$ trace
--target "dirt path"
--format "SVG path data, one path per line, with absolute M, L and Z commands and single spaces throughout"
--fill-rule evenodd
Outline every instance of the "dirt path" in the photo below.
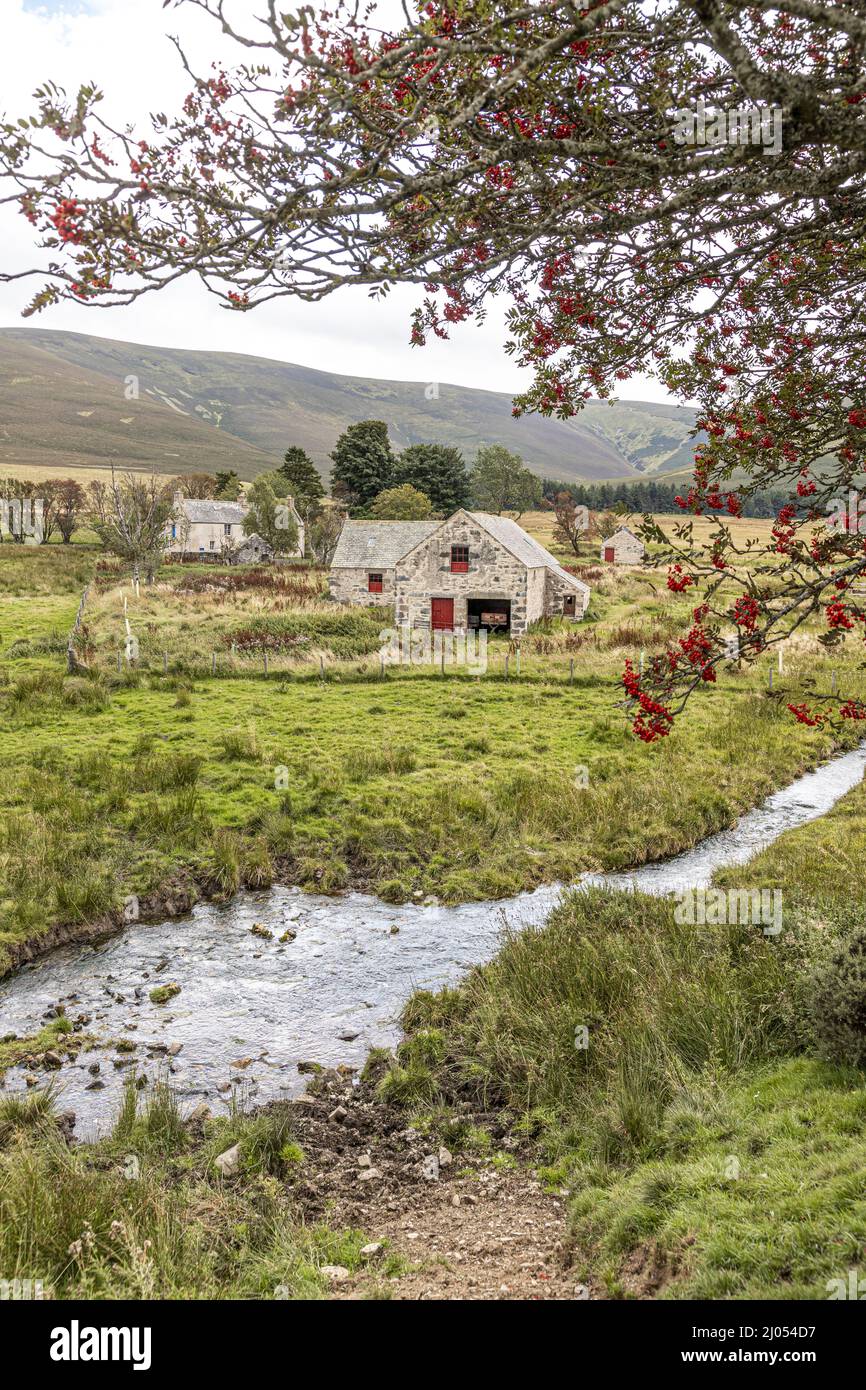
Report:
M 585 1295 L 573 1272 L 565 1267 L 565 1214 L 562 1199 L 545 1194 L 530 1172 L 520 1170 L 504 1174 L 442 1181 L 432 1189 L 409 1193 L 397 1212 L 373 1206 L 366 1214 L 365 1228 L 376 1242 L 386 1242 L 389 1255 L 400 1255 L 407 1265 L 406 1272 L 393 1277 L 382 1276 L 372 1258 L 368 1270 L 335 1287 L 334 1298 L 358 1299 L 385 1295 L 395 1299 L 494 1300 L 574 1299 Z
M 334 1298 L 458 1299 L 584 1299 L 588 1295 L 569 1263 L 565 1203 L 561 1197 L 547 1192 L 534 1174 L 532 1149 L 521 1149 L 497 1115 L 466 1113 L 466 1123 L 491 1135 L 489 1150 L 451 1153 L 438 1138 L 407 1125 L 401 1113 L 377 1101 L 372 1087 L 353 1085 L 347 1074 L 330 1073 L 316 1081 L 316 1092 L 293 1103 L 298 1141 L 304 1150 L 306 1181 L 294 1191 L 306 1220 L 326 1220 L 329 1226 L 362 1228 L 372 1247 L 359 1270 L 335 1269 L 330 1279 Z

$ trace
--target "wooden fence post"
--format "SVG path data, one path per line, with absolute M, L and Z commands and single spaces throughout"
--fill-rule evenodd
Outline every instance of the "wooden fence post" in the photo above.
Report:
M 216 654 L 214 650 L 212 653 L 211 668 L 211 673 L 214 677 L 216 673 Z
M 569 684 L 573 687 L 574 679 L 574 659 L 573 657 L 570 658 L 569 677 Z
M 163 674 L 167 676 L 168 670 L 168 654 L 164 650 L 163 655 Z
M 507 652 L 504 659 L 504 676 L 506 681 L 508 680 L 509 672 L 509 654 Z
M 773 669 L 772 664 L 769 668 L 769 692 L 772 693 L 773 691 Z
M 263 653 L 263 658 L 264 676 L 267 677 L 268 675 L 268 655 L 266 649 Z

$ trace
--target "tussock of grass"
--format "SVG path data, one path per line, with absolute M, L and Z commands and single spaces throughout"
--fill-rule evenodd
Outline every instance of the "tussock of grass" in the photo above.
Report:
M 5 1278 L 42 1280 L 47 1295 L 59 1299 L 321 1298 L 328 1292 L 321 1266 L 338 1263 L 353 1269 L 361 1264 L 360 1250 L 367 1238 L 360 1232 L 301 1226 L 292 1218 L 290 1184 L 303 1169 L 303 1154 L 292 1141 L 287 1106 L 249 1116 L 236 1109 L 227 1119 L 208 1120 L 202 1141 L 187 1127 L 170 1091 L 160 1084 L 143 1099 L 130 1087 L 112 1136 L 96 1144 L 69 1148 L 53 1123 L 51 1097 L 42 1092 L 0 1098 L 0 1264 Z M 244 1162 L 240 1178 L 225 1183 L 214 1170 L 213 1157 L 239 1142 Z
M 221 737 L 221 747 L 224 756 L 230 760 L 257 762 L 262 759 L 262 752 L 254 725 L 251 725 L 246 731 L 229 731 Z

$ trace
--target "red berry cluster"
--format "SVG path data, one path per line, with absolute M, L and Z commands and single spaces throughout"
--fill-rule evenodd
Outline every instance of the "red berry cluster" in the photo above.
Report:
M 54 225 L 62 242 L 78 245 L 83 241 L 83 233 L 76 220 L 83 214 L 85 208 L 72 199 L 64 199 L 57 206 L 50 219 Z

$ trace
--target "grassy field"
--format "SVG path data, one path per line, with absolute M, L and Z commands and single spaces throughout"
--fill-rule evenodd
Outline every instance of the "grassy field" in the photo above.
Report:
M 790 642 L 784 680 L 770 697 L 764 670 L 731 671 L 701 698 L 670 739 L 650 748 L 634 740 L 617 705 L 623 659 L 669 640 L 686 620 L 689 606 L 649 572 L 606 569 L 594 582 L 590 617 L 582 624 L 547 623 L 522 640 L 519 678 L 513 643 L 493 641 L 486 675 L 418 667 L 380 670 L 377 652 L 384 613 L 336 609 L 321 597 L 321 575 L 307 569 L 249 584 L 243 572 L 170 565 L 139 595 L 102 559 L 78 647 L 92 668 L 88 676 L 64 674 L 65 632 L 98 556 L 79 547 L 0 547 L 0 706 L 17 754 L 0 772 L 0 965 L 18 943 L 39 938 L 55 927 L 116 917 L 127 896 L 150 897 L 168 886 L 219 896 L 282 878 L 328 892 L 361 885 L 394 902 L 420 892 L 452 902 L 509 895 L 540 882 L 658 858 L 694 843 L 831 751 L 829 735 L 793 724 L 784 702 L 807 681 L 829 684 L 829 668 L 813 636 Z M 116 669 L 127 618 L 140 643 L 138 662 Z M 264 678 L 262 644 L 269 649 L 269 676 Z
M 554 514 L 550 510 L 525 513 L 519 523 L 553 553 L 564 560 L 579 563 L 600 561 L 601 539 L 582 539 L 580 545 L 578 557 L 571 548 L 560 544 L 554 539 L 556 523 Z M 769 543 L 773 521 L 756 518 L 731 518 L 726 516 L 724 520 L 738 549 L 745 549 L 749 543 L 764 546 Z M 685 521 L 691 522 L 693 541 L 696 547 L 704 546 L 718 523 L 714 518 L 706 516 L 696 517 L 660 513 L 655 519 L 670 536 L 674 539 L 674 528 L 683 526 Z M 630 528 L 636 531 L 642 520 L 640 513 L 625 519 Z
M 98 571 L 81 644 L 92 674 L 65 675 L 65 631 L 98 558 L 86 549 L 0 547 L 0 707 L 15 753 L 0 772 L 0 969 L 21 941 L 46 938 L 52 928 L 118 918 L 123 898 L 178 886 L 219 896 L 281 878 L 329 892 L 360 884 L 396 901 L 420 891 L 454 901 L 501 895 L 585 869 L 634 865 L 692 844 L 831 751 L 831 735 L 794 724 L 784 705 L 811 687 L 829 688 L 830 663 L 810 631 L 790 643 L 772 696 L 766 669 L 729 671 L 695 703 L 668 741 L 648 747 L 635 741 L 616 706 L 623 659 L 671 640 L 690 608 L 651 572 L 595 568 L 590 618 L 577 628 L 545 623 L 522 641 L 519 677 L 514 644 L 494 641 L 487 673 L 378 668 L 379 614 L 335 612 L 322 598 L 320 575 L 292 573 L 288 589 L 196 567 L 164 569 L 155 588 L 135 594 L 109 564 Z M 405 1013 L 406 1041 L 384 1068 L 380 1097 L 460 1153 L 466 1102 L 500 1113 L 515 1133 L 533 1141 L 544 1182 L 568 1193 L 575 1268 L 598 1296 L 820 1298 L 865 1257 L 863 1074 L 845 1051 L 858 1034 L 856 981 L 833 964 L 866 910 L 861 864 L 866 838 L 866 795 L 861 785 L 821 821 L 786 834 L 748 866 L 718 876 L 722 886 L 784 886 L 786 931 L 776 940 L 743 926 L 700 931 L 676 923 L 672 902 L 607 892 L 568 895 L 545 926 L 508 939 L 497 957 L 454 990 L 412 998 Z M 304 1164 L 284 1109 L 185 1126 L 169 1093 L 159 1089 L 136 1110 L 132 1091 L 113 1136 L 95 1148 L 68 1149 L 42 1092 L 0 1099 L 0 1262 L 9 1272 L 41 1270 L 68 1297 L 271 1297 L 277 1284 L 292 1298 L 324 1294 L 323 1264 L 358 1267 L 363 1235 L 297 1225 L 291 1189 Z M 212 1159 L 235 1141 L 243 1146 L 244 1182 L 215 1184 Z M 272 637 L 268 679 L 237 636 L 250 629 Z M 141 643 L 138 664 L 116 668 L 127 616 Z M 863 680 L 855 652 L 831 658 L 843 688 Z M 51 1023 L 38 1045 L 70 1046 L 63 1023 Z M 123 1178 L 124 1155 L 133 1150 L 144 1162 L 140 1182 Z M 12 1065 L 19 1040 L 0 1045 L 0 1065 Z

